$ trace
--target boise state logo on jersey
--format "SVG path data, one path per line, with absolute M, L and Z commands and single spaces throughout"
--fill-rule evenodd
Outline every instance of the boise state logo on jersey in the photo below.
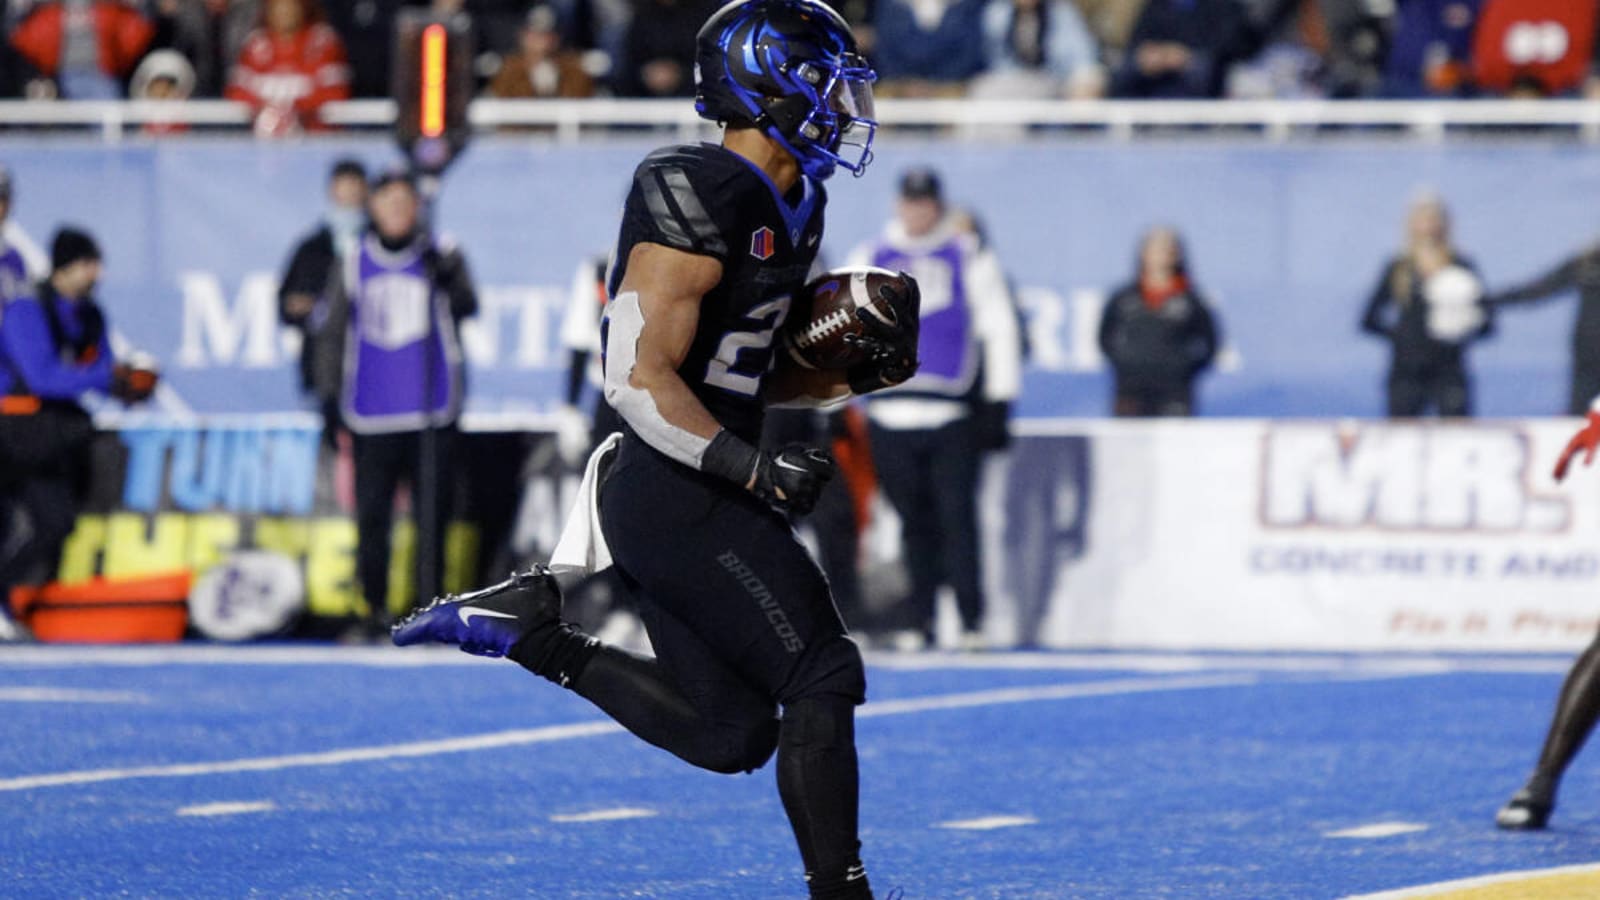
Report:
M 757 259 L 764 261 L 770 258 L 775 253 L 775 234 L 770 227 L 763 226 L 752 233 L 750 249 L 751 255 Z

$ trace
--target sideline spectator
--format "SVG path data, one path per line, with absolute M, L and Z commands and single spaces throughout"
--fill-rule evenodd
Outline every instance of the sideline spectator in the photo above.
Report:
M 983 13 L 985 72 L 974 81 L 971 91 L 973 98 L 998 97 L 1091 99 L 1103 95 L 1107 79 L 1098 59 L 1096 48 L 1078 10 L 1067 0 L 990 0 Z
M 348 99 L 350 74 L 340 37 L 325 22 L 318 0 L 265 0 L 257 28 L 250 34 L 233 69 L 225 97 L 250 104 L 255 112 L 255 131 L 260 136 L 280 136 L 324 128 L 317 111 L 326 102 Z
M 11 33 L 10 42 L 28 62 L 44 76 L 54 80 L 59 96 L 69 99 L 109 100 L 125 97 L 124 84 L 151 43 L 155 31 L 151 23 L 129 5 L 113 0 L 54 0 L 36 5 Z
M 478 300 L 463 255 L 450 239 L 435 237 L 421 217 L 419 190 L 409 173 L 389 171 L 374 180 L 367 205 L 371 223 L 348 270 L 349 322 L 341 407 L 343 426 L 352 433 L 358 535 L 357 572 L 370 619 L 351 636 L 375 639 L 387 638 L 391 530 L 395 497 L 402 479 L 411 485 L 417 529 L 415 597 L 425 600 L 440 594 L 445 526 L 449 519 L 456 423 L 464 401 L 464 370 L 458 330 L 459 320 L 477 314 Z M 425 442 L 432 440 L 432 467 L 425 472 Z M 433 503 L 428 503 L 426 479 L 433 484 Z
M 490 95 L 501 98 L 542 98 L 547 97 L 582 98 L 594 95 L 594 81 L 583 67 L 581 53 L 563 48 L 556 12 L 549 6 L 540 4 L 529 12 L 520 31 L 517 51 L 504 58 L 488 89 Z
M 1142 3 L 1130 0 L 1072 0 L 1079 10 L 1097 45 L 1101 50 L 1107 62 L 1114 64 L 1119 61 L 1126 48 L 1142 8 Z
M 194 70 L 187 59 L 175 50 L 157 50 L 148 55 L 135 71 L 130 88 L 131 99 L 179 103 L 192 97 L 195 81 Z M 174 117 L 149 121 L 143 125 L 144 134 L 163 135 L 187 132 L 190 126 Z
M 1492 332 L 1492 320 L 1481 303 L 1482 283 L 1472 262 L 1457 251 L 1451 240 L 1448 212 L 1440 196 L 1428 192 L 1414 200 L 1407 219 L 1407 243 L 1404 250 L 1385 264 L 1361 321 L 1364 332 L 1389 339 L 1394 349 L 1387 385 L 1389 417 L 1416 417 L 1431 408 L 1442 417 L 1471 416 L 1471 390 L 1465 362 L 1466 345 Z
M 1464 97 L 1470 90 L 1470 58 L 1472 38 L 1480 0 L 1409 0 L 1398 4 L 1381 93 L 1388 98 Z
M 1159 99 L 1214 98 L 1221 97 L 1230 65 L 1244 53 L 1252 39 L 1250 24 L 1238 0 L 1147 0 L 1129 41 L 1127 52 L 1113 82 L 1113 94 L 1118 97 Z
M 689 97 L 695 90 L 693 72 L 695 41 L 699 29 L 720 4 L 713 0 L 640 0 L 626 33 L 614 77 L 615 92 L 622 97 Z
M 1320 12 L 1326 37 L 1326 46 L 1321 54 L 1323 70 L 1320 79 L 1325 93 L 1332 98 L 1370 97 L 1380 93 L 1390 40 L 1390 19 L 1392 12 L 1366 0 L 1321 0 L 1314 8 Z
M 1207 301 L 1192 282 L 1186 250 L 1178 233 L 1171 227 L 1161 226 L 1151 229 L 1141 241 L 1133 281 L 1115 291 L 1103 310 L 1098 336 L 1100 348 L 1112 366 L 1115 379 L 1113 414 L 1120 417 L 1188 416 L 1194 415 L 1194 382 L 1213 362 L 1220 342 L 1214 316 Z
M 158 378 L 151 367 L 114 360 L 107 322 L 93 295 L 102 270 L 101 253 L 90 234 L 65 226 L 56 233 L 52 245 L 51 274 L 30 294 L 8 301 L 0 318 L 0 597 L 8 597 L 13 585 L 41 581 L 55 568 L 54 560 L 72 530 L 87 487 L 88 448 L 94 429 L 88 413 L 79 404 L 79 395 L 89 391 L 107 393 L 128 403 L 144 401 L 153 393 Z M 0 613 L 0 641 L 26 639 L 26 632 Z
M 983 33 L 986 0 L 879 0 L 874 12 L 875 42 L 873 61 L 882 81 L 876 93 L 887 97 L 956 97 L 965 93 L 967 82 L 985 69 Z
M 31 292 L 34 283 L 47 274 L 48 262 L 40 248 L 10 215 L 14 198 L 13 178 L 9 169 L 0 164 L 0 317 L 3 317 L 4 303 Z
M 260 0 L 153 0 L 149 7 L 155 30 L 152 48 L 174 50 L 182 54 L 194 68 L 194 96 L 215 98 L 222 95 L 230 69 L 259 17 Z
M 1002 410 L 1018 396 L 1021 379 L 1021 345 L 1009 290 L 998 260 L 945 204 L 940 178 L 933 170 L 917 168 L 902 175 L 896 215 L 880 238 L 852 254 L 852 261 L 911 273 L 921 290 L 920 370 L 908 383 L 874 396 L 867 404 L 871 453 L 884 493 L 902 519 L 903 555 L 912 581 L 904 612 L 912 619 L 903 647 L 910 649 L 934 640 L 936 591 L 942 583 L 955 590 L 963 630 L 962 645 L 969 649 L 982 649 L 984 609 L 976 509 L 985 422 L 998 417 L 982 413 L 998 404 Z
M 325 439 L 332 442 L 337 430 L 337 411 L 340 387 L 339 375 L 345 349 L 342 330 L 348 310 L 336 310 L 346 299 L 342 294 L 345 266 L 355 255 L 366 225 L 367 175 L 361 162 L 348 158 L 337 161 L 331 169 L 327 185 L 327 205 L 320 225 L 297 244 L 284 273 L 278 292 L 279 320 L 302 333 L 300 372 L 302 391 L 315 400 L 325 419 Z
M 1490 295 L 1484 302 L 1494 310 L 1541 301 L 1576 290 L 1579 300 L 1571 341 L 1572 354 L 1569 401 L 1566 412 L 1570 415 L 1582 416 L 1589 411 L 1591 399 L 1600 395 L 1600 242 L 1580 251 L 1536 279 Z

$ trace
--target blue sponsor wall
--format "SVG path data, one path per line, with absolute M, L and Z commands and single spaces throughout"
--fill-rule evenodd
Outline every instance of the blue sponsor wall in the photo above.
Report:
M 1204 414 L 1234 416 L 1369 416 L 1381 414 L 1386 346 L 1359 334 L 1356 322 L 1383 260 L 1400 242 L 1405 207 L 1423 185 L 1442 191 L 1454 210 L 1459 241 L 1494 287 L 1533 276 L 1600 232 L 1600 156 L 1588 147 L 1527 142 L 1336 142 L 1290 145 L 1202 138 L 1135 143 L 887 140 L 867 177 L 834 180 L 825 252 L 835 261 L 878 230 L 891 209 L 896 175 L 905 165 L 932 164 L 943 170 L 952 200 L 978 210 L 1015 281 L 1028 292 L 1037 352 L 1020 412 L 1035 417 L 1104 414 L 1109 388 L 1072 311 L 1129 276 L 1136 237 L 1153 222 L 1176 223 L 1189 242 L 1195 277 L 1214 300 L 1238 366 L 1209 376 L 1200 397 Z M 277 341 L 264 302 L 292 244 L 320 215 L 324 175 L 333 158 L 350 153 L 377 165 L 397 158 L 389 141 L 373 137 L 284 143 L 201 137 L 121 144 L 17 138 L 0 139 L 0 158 L 16 172 L 16 219 L 43 245 L 57 222 L 86 224 L 101 237 L 109 265 L 102 295 L 114 323 L 132 343 L 160 357 L 183 404 L 205 414 L 299 409 L 292 349 Z M 438 214 L 442 227 L 460 238 L 487 300 L 472 379 L 474 410 L 539 412 L 557 398 L 566 363 L 555 341 L 566 289 L 580 260 L 609 246 L 629 172 L 654 141 L 618 140 L 570 146 L 497 136 L 477 142 L 447 178 Z M 1472 351 L 1481 415 L 1548 415 L 1564 408 L 1573 300 L 1503 315 L 1497 336 Z

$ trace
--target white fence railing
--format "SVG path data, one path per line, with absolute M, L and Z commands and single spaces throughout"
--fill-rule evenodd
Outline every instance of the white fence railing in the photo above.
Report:
M 1460 132 L 1565 131 L 1591 142 L 1600 142 L 1600 102 L 1579 100 L 1503 101 L 1194 101 L 882 100 L 878 117 L 886 129 L 937 128 L 968 137 L 1011 136 L 1031 128 L 1067 130 L 1126 140 L 1149 132 L 1176 129 L 1217 129 L 1258 134 L 1269 140 L 1361 130 L 1389 132 L 1432 140 Z M 142 101 L 0 101 L 0 131 L 68 129 L 95 130 L 112 142 L 149 124 L 245 131 L 252 119 L 246 106 L 226 100 L 173 103 Z M 576 140 L 591 132 L 627 127 L 670 129 L 688 135 L 709 129 L 686 100 L 481 100 L 472 103 L 469 119 L 479 129 L 535 129 L 551 133 L 559 140 Z M 360 100 L 327 105 L 323 116 L 329 123 L 343 128 L 380 129 L 393 123 L 397 106 L 390 100 Z

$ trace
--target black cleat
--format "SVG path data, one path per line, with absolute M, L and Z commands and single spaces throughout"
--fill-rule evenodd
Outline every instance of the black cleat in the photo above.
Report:
M 395 645 L 404 646 L 428 642 L 454 644 L 470 654 L 502 658 L 524 636 L 537 626 L 559 618 L 561 610 L 561 592 L 555 578 L 545 566 L 536 566 L 527 571 L 513 574 L 506 581 L 463 595 L 448 595 L 438 598 L 393 626 L 391 634 Z
M 1536 790 L 1531 786 L 1527 786 L 1517 792 L 1496 814 L 1495 822 L 1499 828 L 1509 830 L 1541 830 L 1545 828 L 1555 804 L 1553 794 Z

